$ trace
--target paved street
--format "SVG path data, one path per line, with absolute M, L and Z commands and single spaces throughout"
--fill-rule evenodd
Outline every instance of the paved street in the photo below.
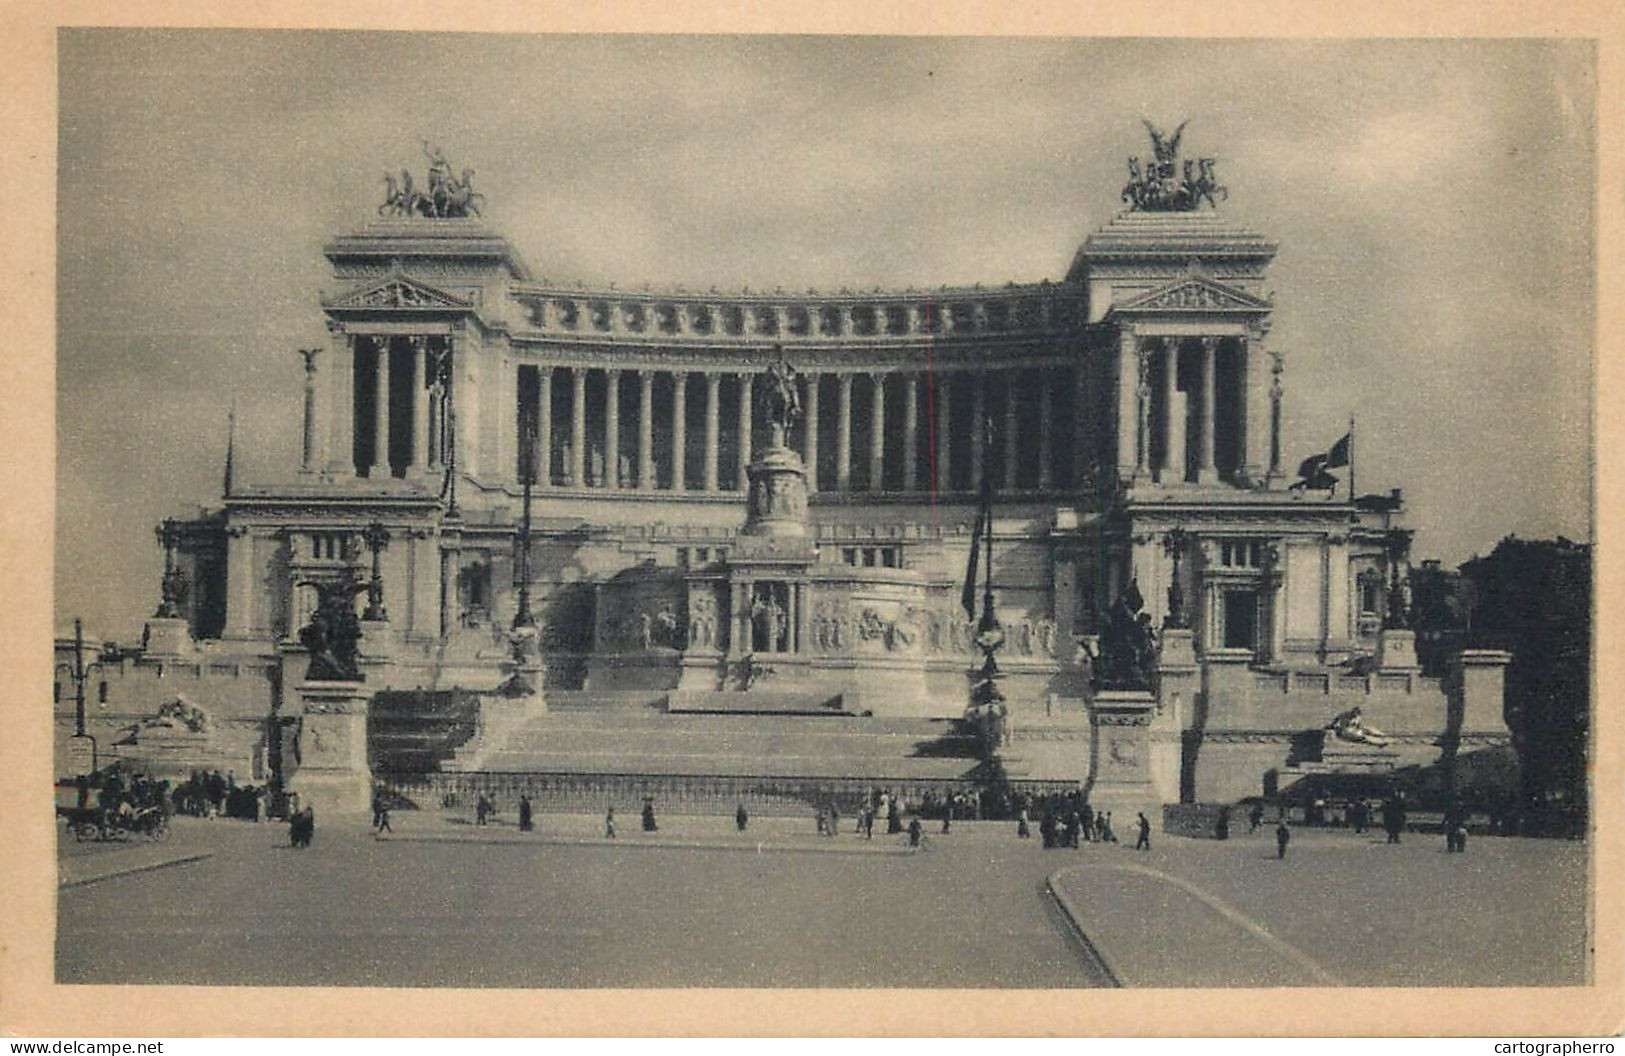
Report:
M 61 981 L 224 984 L 569 987 L 674 986 L 944 986 L 1067 987 L 1098 985 L 1104 977 L 1045 888 L 1053 873 L 1095 945 L 1128 986 L 1300 985 L 1333 979 L 1358 985 L 1493 985 L 1574 983 L 1583 977 L 1585 847 L 1552 841 L 1476 840 L 1466 856 L 1445 855 L 1432 838 L 1412 837 L 1398 849 L 1340 832 L 1301 832 L 1285 863 L 1262 836 L 1220 843 L 1159 837 L 1150 855 L 1117 845 L 1045 852 L 1004 825 L 961 823 L 920 853 L 904 853 L 896 840 L 819 839 L 800 819 L 762 819 L 741 837 L 724 818 L 663 818 L 659 835 L 645 836 L 628 817 L 614 846 L 601 839 L 596 818 L 543 816 L 539 833 L 401 812 L 392 839 L 373 840 L 361 820 L 322 825 L 309 852 L 287 849 L 284 826 L 181 820 L 169 852 L 213 854 L 206 859 L 62 889 L 57 967 Z

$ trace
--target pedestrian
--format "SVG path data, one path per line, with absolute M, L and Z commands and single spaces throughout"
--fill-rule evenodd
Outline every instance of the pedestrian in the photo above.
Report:
M 382 803 L 383 803 L 381 787 L 374 790 L 371 803 L 372 809 L 372 827 L 375 831 L 380 827 L 381 821 Z
M 1249 813 L 1249 834 L 1256 832 L 1261 826 L 1264 815 L 1264 809 L 1262 804 L 1254 804 Z
M 1135 849 L 1150 851 L 1150 841 L 1151 825 L 1144 812 L 1139 812 L 1137 816 L 1138 830 L 1138 836 Z
M 652 796 L 645 796 L 643 801 L 641 822 L 643 831 L 648 832 L 654 832 L 658 831 Z
M 897 799 L 889 799 L 887 806 L 887 834 L 896 834 L 902 831 L 901 816 Z
M 605 819 L 605 838 L 612 839 L 616 837 L 615 811 L 613 805 L 609 805 L 607 809 Z
M 1027 808 L 1023 805 L 1018 814 L 1018 819 L 1017 832 L 1018 838 L 1027 839 L 1031 836 L 1029 816 Z
M 911 847 L 919 847 L 922 835 L 922 827 L 917 816 L 912 818 L 907 830 L 908 834 L 909 843 Z
M 375 835 L 380 835 L 386 832 L 392 833 L 392 827 L 390 821 L 390 812 L 387 799 L 381 797 L 377 810 L 377 819 L 378 823 Z
M 1278 859 L 1285 859 L 1287 847 L 1291 837 L 1291 833 L 1284 816 L 1279 821 L 1276 829 L 1277 855 Z
M 940 830 L 941 834 L 949 834 L 951 827 L 951 823 L 953 811 L 950 803 L 948 808 L 944 813 Z
M 1101 829 L 1101 841 L 1107 843 L 1116 843 L 1117 841 L 1112 826 L 1112 813 L 1109 811 L 1104 814 Z
M 528 832 L 533 830 L 533 810 L 531 802 L 526 794 L 520 796 L 518 810 L 518 823 L 520 831 Z
M 484 792 L 477 795 L 476 808 L 476 826 L 485 826 L 487 823 L 487 817 L 491 810 L 491 805 Z
M 829 807 L 828 820 L 829 827 L 827 835 L 830 837 L 834 837 L 838 835 L 840 816 L 839 810 L 835 803 L 832 802 Z
M 737 830 L 742 833 L 746 831 L 748 823 L 748 813 L 746 808 L 742 801 L 737 806 L 735 818 Z
M 871 806 L 866 806 L 863 810 L 861 816 L 864 838 L 871 841 L 875 820 L 875 809 Z
M 1066 816 L 1062 846 L 1076 848 L 1080 845 L 1080 834 L 1082 830 L 1082 819 L 1078 811 L 1074 810 L 1069 812 Z
M 819 807 L 816 811 L 816 831 L 819 836 L 828 836 L 828 817 L 825 808 Z

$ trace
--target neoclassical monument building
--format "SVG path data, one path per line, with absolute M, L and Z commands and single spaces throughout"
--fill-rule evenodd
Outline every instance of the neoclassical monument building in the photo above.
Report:
M 1126 209 L 1093 232 L 1052 281 L 914 290 L 634 290 L 555 283 L 478 215 L 478 198 L 437 159 L 424 194 L 396 187 L 379 215 L 324 246 L 333 284 L 314 302 L 330 340 L 303 353 L 303 463 L 290 480 L 232 487 L 205 517 L 165 524 L 170 573 L 144 651 L 105 663 L 100 750 L 153 768 L 227 764 L 259 778 L 327 775 L 332 788 L 494 781 L 550 792 L 647 788 L 703 800 L 892 784 L 919 792 L 995 782 L 1088 789 L 1116 802 L 1233 801 L 1324 770 L 1379 771 L 1504 738 L 1500 652 L 1466 652 L 1442 678 L 1423 677 L 1404 623 L 1407 539 L 1400 496 L 1309 490 L 1283 468 L 1284 361 L 1270 342 L 1272 241 L 1231 216 L 1207 158 L 1197 173 L 1159 136 L 1156 161 L 1125 190 Z M 990 560 L 974 586 L 996 600 L 1003 707 L 997 724 L 966 724 L 968 673 L 983 658 L 961 594 L 982 494 L 992 494 Z M 323 599 L 351 583 L 361 623 L 355 681 L 306 677 L 320 638 L 300 634 Z M 1154 632 L 1135 679 L 1103 680 L 1112 612 Z M 177 696 L 209 717 L 200 732 L 149 718 Z

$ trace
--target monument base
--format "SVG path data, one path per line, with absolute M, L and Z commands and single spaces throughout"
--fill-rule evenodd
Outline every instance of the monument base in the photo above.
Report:
M 1383 629 L 1379 634 L 1376 658 L 1379 669 L 1385 671 L 1414 671 L 1420 669 L 1415 647 L 1415 633 L 1409 630 L 1397 629 Z
M 361 813 L 370 810 L 372 781 L 366 758 L 366 710 L 370 696 L 363 682 L 306 681 L 295 689 L 303 706 L 294 752 L 297 764 L 287 783 L 287 790 L 299 797 L 299 807 L 313 807 L 317 813 Z
M 1094 809 L 1114 812 L 1114 825 L 1121 840 L 1135 811 L 1150 811 L 1160 803 L 1152 778 L 1151 727 L 1157 699 L 1150 690 L 1100 690 L 1090 702 L 1090 715 L 1093 728 L 1093 745 L 1088 792 L 1089 802 Z
M 143 638 L 143 652 L 150 657 L 187 657 L 193 654 L 195 645 L 186 619 L 154 617 L 146 622 Z

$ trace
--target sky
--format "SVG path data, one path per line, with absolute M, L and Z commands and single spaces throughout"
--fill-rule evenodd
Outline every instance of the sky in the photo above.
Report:
M 1148 153 L 1141 117 L 1168 128 L 1187 118 L 1186 154 L 1218 157 L 1224 214 L 1277 240 L 1271 346 L 1286 352 L 1284 462 L 1326 449 L 1356 418 L 1359 490 L 1405 489 L 1417 555 L 1455 564 L 1506 536 L 1591 538 L 1596 58 L 1588 44 L 1562 41 L 1225 41 L 864 37 L 542 36 L 66 29 L 59 38 L 56 622 L 83 616 L 93 636 L 132 639 L 157 601 L 161 555 L 152 527 L 220 500 L 228 410 L 236 404 L 236 479 L 249 483 L 291 479 L 298 465 L 303 374 L 296 348 L 327 344 L 318 295 L 334 286 L 320 247 L 375 217 L 385 171 L 423 170 L 422 139 L 439 144 L 456 169 L 475 168 L 488 222 L 516 246 L 539 278 L 633 287 L 855 289 L 1060 280 L 1081 240 L 1119 211 L 1127 157 Z

